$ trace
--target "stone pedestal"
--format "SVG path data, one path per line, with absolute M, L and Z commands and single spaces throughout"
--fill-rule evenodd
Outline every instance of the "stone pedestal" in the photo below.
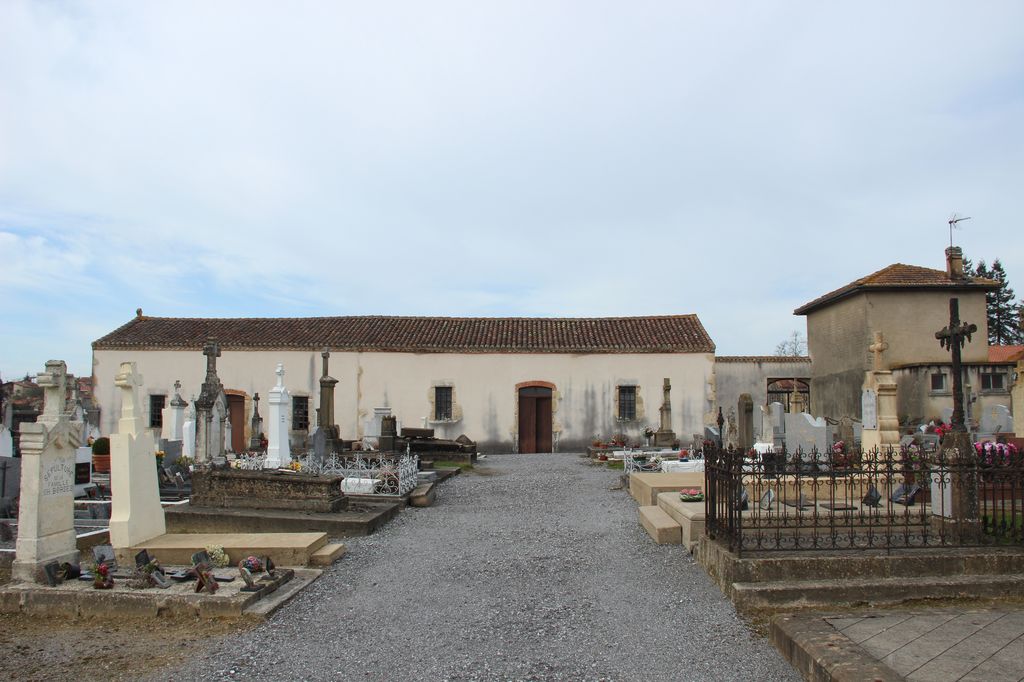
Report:
M 980 517 L 979 488 L 977 476 L 976 455 L 969 433 L 962 431 L 951 431 L 944 436 L 940 449 L 940 461 L 949 463 L 952 468 L 949 479 L 951 511 L 945 521 L 947 532 L 958 538 L 961 545 L 973 545 L 979 542 L 982 530 Z
M 111 456 L 111 514 L 109 528 L 111 544 L 117 549 L 131 548 L 166 532 L 164 515 L 160 502 L 157 474 L 154 457 L 155 445 L 152 435 L 146 427 L 139 408 L 137 390 L 143 381 L 134 363 L 122 363 L 119 374 L 115 377 L 115 385 L 121 389 L 122 411 L 117 433 L 110 436 Z
M 278 364 L 276 371 L 277 383 L 270 391 L 268 399 L 269 413 L 267 425 L 268 429 L 268 447 L 264 467 L 270 469 L 286 466 L 291 463 L 288 412 L 290 405 L 290 395 L 284 385 L 284 369 L 283 364 Z
M 899 424 L 897 414 L 897 387 L 890 371 L 884 370 L 866 371 L 862 401 L 862 420 L 863 426 L 861 438 L 862 449 L 866 451 L 875 448 L 896 447 L 899 443 Z
M 168 405 L 163 409 L 162 414 L 163 429 L 161 434 L 163 439 L 169 441 L 179 441 L 183 439 L 183 431 L 185 420 L 185 410 L 187 405 L 178 392 L 180 388 L 180 382 L 175 382 L 175 393 Z
M 46 365 L 46 372 L 38 375 L 37 383 L 44 389 L 44 413 L 35 423 L 22 423 L 20 431 L 21 475 L 18 528 L 15 559 L 12 565 L 12 578 L 16 581 L 35 582 L 43 565 L 52 561 L 78 563 L 79 553 L 77 549 L 73 510 L 75 458 L 81 432 L 81 424 L 71 422 L 65 413 L 66 365 L 61 361 L 48 361 Z
M 670 396 L 671 386 L 669 378 L 663 379 L 663 403 L 660 409 L 660 421 L 659 428 L 654 435 L 654 445 L 660 447 L 671 447 L 678 440 L 674 432 L 671 428 L 671 409 Z

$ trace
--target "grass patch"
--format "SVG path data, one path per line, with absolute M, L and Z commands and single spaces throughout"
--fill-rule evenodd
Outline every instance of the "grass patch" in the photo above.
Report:
M 474 468 L 473 462 L 441 460 L 435 460 L 433 464 L 434 468 L 458 468 L 462 470 L 470 470 Z
M 607 468 L 614 470 L 624 470 L 624 462 L 621 460 L 609 460 L 607 463 Z

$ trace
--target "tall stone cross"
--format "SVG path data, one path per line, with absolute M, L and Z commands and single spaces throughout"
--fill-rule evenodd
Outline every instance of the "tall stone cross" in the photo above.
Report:
M 874 342 L 868 346 L 868 350 L 874 355 L 873 364 L 873 371 L 878 372 L 883 370 L 881 355 L 888 349 L 889 344 L 883 340 L 882 332 L 876 331 L 874 334 Z
M 277 383 L 275 388 L 280 389 L 284 389 L 284 378 L 285 372 L 284 368 L 283 363 L 278 363 L 276 368 L 275 373 L 277 377 Z
M 204 344 L 203 354 L 207 356 L 207 377 L 214 376 L 216 375 L 216 358 L 221 355 L 221 350 L 219 345 L 214 337 L 209 337 L 205 345 Z
M 965 344 L 977 330 L 976 324 L 961 323 L 959 316 L 958 298 L 950 298 L 950 321 L 948 326 L 935 333 L 935 338 L 939 340 L 941 347 L 950 349 L 952 356 L 953 393 L 954 408 L 951 419 L 953 431 L 966 432 L 966 428 L 964 416 L 964 400 L 962 382 L 962 372 L 961 351 Z

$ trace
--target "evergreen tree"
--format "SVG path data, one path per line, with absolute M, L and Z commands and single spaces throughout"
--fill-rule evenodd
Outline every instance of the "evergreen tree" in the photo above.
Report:
M 1020 323 L 1020 316 L 1021 306 L 1014 301 L 1014 290 L 1009 287 L 1006 274 L 999 259 L 995 259 L 990 270 L 986 270 L 982 273 L 984 262 L 979 262 L 977 275 L 991 279 L 1000 283 L 1000 288 L 986 292 L 988 339 L 991 345 L 1021 344 L 1022 338 Z

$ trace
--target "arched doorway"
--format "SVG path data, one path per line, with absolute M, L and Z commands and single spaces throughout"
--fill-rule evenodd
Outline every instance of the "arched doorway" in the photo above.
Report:
M 552 386 L 536 383 L 517 386 L 518 395 L 519 445 L 519 453 L 543 453 L 552 452 L 553 435 L 552 430 Z

